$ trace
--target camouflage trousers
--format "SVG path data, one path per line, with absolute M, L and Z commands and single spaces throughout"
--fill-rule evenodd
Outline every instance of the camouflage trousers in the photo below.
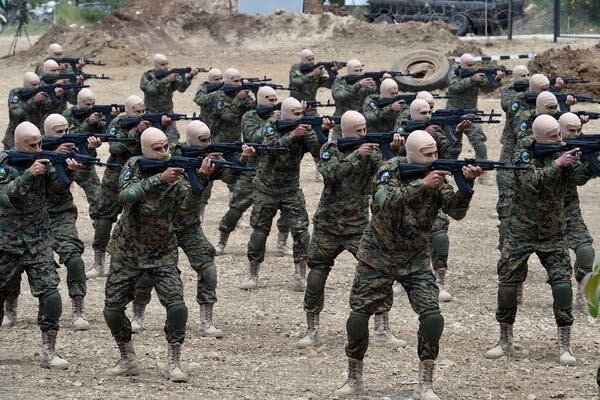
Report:
M 24 271 L 27 275 L 31 294 L 39 300 L 38 316 L 37 323 L 42 331 L 58 330 L 60 316 L 62 312 L 62 302 L 57 288 L 60 280 L 53 261 L 51 249 L 47 247 L 34 255 L 27 251 L 23 254 L 16 254 L 0 251 L 0 321 L 3 316 L 5 300 L 12 294 L 10 291 L 17 279 L 20 287 L 20 276 Z
M 101 183 L 96 171 L 96 169 L 92 166 L 89 177 L 86 181 L 78 184 L 84 191 L 89 207 L 89 214 L 91 219 L 94 220 L 98 219 L 100 205 L 99 200 L 101 189 Z
M 77 210 L 73 209 L 61 212 L 49 214 L 52 228 L 52 250 L 58 254 L 60 263 L 65 265 L 67 270 L 67 284 L 69 297 L 85 297 L 87 292 L 85 272 L 85 266 L 81 257 L 84 251 L 84 243 L 79 239 L 76 226 L 77 214 Z M 7 287 L 8 298 L 16 298 L 20 295 L 21 279 L 22 274 L 18 274 L 13 277 Z M 53 262 L 54 268 L 59 267 Z
M 442 269 L 446 270 L 448 267 L 449 241 L 448 235 L 449 221 L 448 217 L 440 210 L 436 219 L 431 229 L 430 240 L 430 254 L 434 271 Z
M 499 242 L 498 249 L 501 250 L 507 234 L 508 224 L 508 219 L 510 215 L 510 206 L 515 193 L 515 184 L 513 171 L 505 170 L 496 170 L 496 181 L 499 194 L 496 209 L 499 221 Z
M 248 244 L 248 260 L 253 261 L 264 262 L 266 240 L 270 232 L 273 218 L 279 209 L 282 218 L 289 223 L 289 227 L 293 238 L 293 257 L 294 263 L 307 260 L 307 254 L 309 243 L 308 225 L 309 225 L 304 196 L 300 187 L 292 189 L 287 193 L 276 196 L 271 196 L 256 189 L 253 193 L 253 206 L 250 221 L 253 231 Z
M 182 249 L 188 258 L 190 265 L 197 274 L 197 292 L 196 299 L 199 304 L 213 304 L 217 302 L 216 290 L 217 284 L 217 272 L 214 263 L 215 250 L 204 234 L 199 223 L 186 227 L 185 230 L 176 232 L 178 246 Z M 134 303 L 146 305 L 150 302 L 153 285 L 152 279 L 149 275 L 145 274 L 140 278 L 136 286 Z
M 361 240 L 362 233 L 350 235 L 336 235 L 315 227 L 313 233 L 310 243 L 308 253 L 308 266 L 310 270 L 308 274 L 304 300 L 304 311 L 312 313 L 320 313 L 324 306 L 324 294 L 326 281 L 336 258 L 340 254 L 345 250 L 349 251 L 355 257 Z M 391 309 L 393 298 L 388 303 L 389 308 L 380 312 L 388 311 Z
M 371 315 L 380 313 L 393 298 L 393 281 L 400 281 L 406 292 L 410 303 L 413 309 L 419 316 L 420 323 L 418 334 L 418 355 L 421 360 L 436 359 L 439 352 L 439 341 L 443 328 L 443 320 L 438 303 L 439 290 L 434 276 L 430 267 L 430 261 L 426 251 L 415 255 L 407 255 L 405 265 L 396 265 L 383 269 L 375 269 L 360 260 L 357 266 L 353 284 L 350 295 L 350 306 L 352 310 L 347 325 L 348 342 L 345 349 L 348 357 L 362 360 L 367 350 L 369 337 L 368 320 Z
M 98 210 L 94 219 L 95 224 L 94 227 L 95 230 L 92 248 L 96 251 L 100 251 L 105 252 L 110 236 L 112 224 L 117 220 L 118 216 L 122 211 L 123 205 L 118 201 L 119 189 L 119 180 L 121 169 L 115 168 L 107 167 L 104 173 L 99 192 L 98 201 Z
M 474 124 L 474 125 L 466 129 L 462 132 L 456 134 L 457 140 L 448 151 L 453 156 L 450 158 L 458 158 L 462 150 L 463 139 L 463 135 L 467 137 L 470 143 L 474 148 L 476 153 L 476 158 L 487 158 L 487 155 L 480 154 L 485 151 L 483 149 L 487 140 L 486 136 L 482 128 L 481 124 Z
M 566 239 L 568 247 L 575 252 L 576 260 L 574 264 L 574 270 L 576 281 L 580 283 L 587 273 L 592 271 L 595 257 L 594 250 L 592 246 L 593 240 L 583 219 L 580 208 L 578 204 L 572 204 L 566 205 L 565 210 L 567 226 L 566 233 Z
M 220 221 L 219 228 L 220 232 L 230 233 L 234 230 L 238 222 L 241 218 L 244 212 L 252 205 L 253 199 L 253 183 L 252 185 L 253 175 L 243 175 L 236 182 L 233 189 L 232 195 L 229 201 L 229 209 Z M 282 234 L 289 234 L 289 224 L 280 216 L 277 222 L 278 231 Z
M 528 243 L 519 238 L 509 236 L 505 240 L 501 252 L 501 256 L 497 266 L 498 278 L 498 305 L 496 313 L 497 322 L 513 324 L 515 320 L 517 311 L 517 288 L 519 283 L 525 281 L 527 274 L 527 262 L 531 254 L 535 253 L 548 274 L 548 282 L 551 286 L 554 300 L 553 309 L 556 322 L 560 326 L 569 326 L 573 324 L 572 305 L 571 274 L 571 266 L 567 248 L 562 245 L 558 235 L 559 240 L 540 243 Z
M 131 340 L 131 324 L 125 313 L 126 306 L 135 298 L 136 285 L 143 275 L 147 276 L 156 290 L 160 302 L 167 309 L 167 317 L 164 328 L 168 343 L 182 343 L 185 337 L 185 322 L 182 329 L 173 325 L 180 325 L 179 321 L 173 321 L 171 310 L 185 305 L 183 295 L 183 286 L 177 266 L 177 255 L 175 254 L 158 262 L 154 268 L 138 269 L 136 259 L 121 260 L 111 257 L 110 269 L 105 288 L 105 317 L 113 335 L 117 342 L 127 342 Z M 187 321 L 187 308 L 185 316 Z

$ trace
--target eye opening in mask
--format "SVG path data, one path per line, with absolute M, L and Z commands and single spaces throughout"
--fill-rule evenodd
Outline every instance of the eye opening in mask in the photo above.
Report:
M 169 145 L 168 143 L 164 144 L 158 143 L 156 143 L 151 146 L 152 150 L 157 151 L 162 151 L 160 150 L 168 151 L 169 149 Z
M 65 134 L 69 131 L 68 127 L 59 129 L 53 128 L 53 131 L 56 133 L 61 134 Z
M 296 116 L 302 116 L 303 114 L 303 110 L 292 110 L 292 113 Z

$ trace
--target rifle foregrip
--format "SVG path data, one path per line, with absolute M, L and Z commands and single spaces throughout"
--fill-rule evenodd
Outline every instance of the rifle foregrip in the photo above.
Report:
M 58 181 L 62 187 L 66 189 L 70 186 L 71 182 L 71 180 L 66 173 L 65 164 L 59 162 L 59 163 L 54 164 L 55 170 L 57 175 Z
M 591 152 L 586 154 L 586 159 L 591 170 L 594 172 L 597 177 L 600 176 L 600 162 L 598 159 L 598 154 L 595 152 Z
M 468 196 L 472 196 L 474 192 L 473 188 L 469 185 L 465 177 L 462 172 L 462 170 L 460 170 L 453 172 L 453 174 L 454 178 L 459 190 L 459 191 Z
M 188 179 L 192 191 L 197 194 L 201 194 L 204 190 L 204 186 L 198 178 L 195 168 L 187 168 L 185 171 L 186 176 Z

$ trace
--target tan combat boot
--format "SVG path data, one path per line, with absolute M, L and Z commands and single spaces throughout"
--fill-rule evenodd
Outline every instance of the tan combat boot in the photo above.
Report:
M 16 324 L 17 316 L 17 309 L 18 297 L 11 297 L 6 298 L 4 305 L 4 316 L 1 325 L 2 328 L 10 328 Z
M 220 338 L 224 336 L 222 330 L 215 327 L 213 323 L 212 313 L 214 304 L 200 304 L 200 319 L 198 331 L 201 336 L 205 337 Z
M 187 382 L 188 378 L 187 374 L 182 371 L 180 364 L 181 343 L 168 343 L 168 361 L 165 366 L 164 373 L 165 378 L 173 382 Z
M 84 296 L 77 296 L 72 298 L 72 310 L 73 326 L 75 331 L 79 331 L 88 330 L 90 327 L 89 323 L 85 320 L 84 313 Z
M 276 256 L 280 257 L 289 256 L 293 255 L 293 251 L 288 247 L 287 246 L 287 242 L 289 234 L 290 233 L 283 233 L 279 232 L 277 241 L 276 246 L 276 253 L 275 251 Z
M 513 353 L 514 348 L 513 339 L 513 325 L 506 323 L 500 323 L 500 339 L 498 343 L 492 348 L 485 353 L 485 358 L 490 359 L 498 359 L 502 357 L 502 356 L 511 357 Z
M 106 253 L 103 251 L 94 251 L 94 263 L 91 270 L 87 271 L 86 276 L 87 279 L 92 279 L 100 277 L 104 277 L 108 275 L 105 270 L 105 259 Z
M 570 347 L 571 326 L 566 326 L 562 327 L 558 327 L 559 361 L 560 365 L 566 365 L 571 366 L 576 365 L 576 359 Z
M 365 392 L 363 378 L 363 362 L 352 358 L 348 358 L 348 377 L 343 386 L 336 390 L 334 393 L 335 396 L 350 396 L 363 394 Z
M 427 400 L 440 400 L 439 396 L 435 392 L 433 388 L 433 375 L 435 364 L 435 360 L 424 360 L 420 362 L 419 373 L 419 380 L 418 385 L 414 394 L 416 399 Z
M 137 361 L 136 355 L 134 350 L 132 341 L 127 342 L 116 342 L 120 353 L 120 358 L 116 364 L 113 367 L 106 369 L 105 373 L 112 376 L 126 376 L 137 375 L 139 372 L 139 367 Z
M 392 347 L 396 348 L 400 347 L 404 347 L 407 345 L 406 341 L 396 338 L 391 332 L 389 326 L 389 316 L 388 312 L 386 312 L 381 314 L 373 316 L 374 326 L 374 333 L 371 342 L 372 345 L 376 347 Z
M 294 264 L 294 274 L 290 286 L 293 291 L 304 292 L 306 284 L 306 261 L 304 260 Z
M 49 330 L 51 331 L 42 332 L 42 351 L 40 357 L 40 365 L 45 368 L 54 369 L 67 369 L 69 366 L 69 362 L 57 355 L 55 351 L 55 347 L 57 336 L 57 331 L 53 330 Z
M 441 268 L 436 271 L 437 282 L 439 289 L 439 294 L 438 298 L 440 302 L 451 302 L 453 299 L 453 297 L 445 287 L 446 268 Z
M 252 290 L 258 288 L 258 279 L 260 262 L 256 261 L 249 261 L 249 278 L 245 282 L 240 285 L 240 289 L 247 290 Z
M 131 329 L 132 333 L 139 333 L 145 330 L 144 323 L 144 316 L 145 312 L 146 304 L 141 304 L 134 301 L 132 306 L 133 310 L 133 316 L 131 322 Z
M 227 232 L 220 231 L 220 236 L 219 241 L 216 246 L 215 248 L 216 254 L 215 252 L 216 257 L 224 254 L 224 250 L 227 244 L 229 236 L 229 233 Z
M 320 344 L 319 335 L 319 314 L 315 313 L 308 312 L 306 313 L 307 323 L 307 333 L 303 338 L 296 342 L 296 348 L 302 348 L 315 347 Z

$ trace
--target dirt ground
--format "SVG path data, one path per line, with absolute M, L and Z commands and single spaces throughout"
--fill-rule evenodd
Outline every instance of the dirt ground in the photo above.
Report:
M 104 280 L 88 280 L 87 315 L 92 330 L 74 333 L 70 325 L 70 306 L 62 269 L 63 319 L 57 347 L 59 353 L 73 363 L 68 371 L 47 371 L 36 366 L 40 335 L 36 324 L 37 304 L 24 281 L 19 306 L 19 322 L 13 329 L 0 331 L 0 399 L 52 398 L 71 399 L 198 399 L 331 399 L 333 391 L 345 381 L 345 322 L 349 312 L 348 295 L 356 262 L 348 252 L 340 255 L 326 285 L 326 305 L 321 318 L 322 345 L 316 349 L 298 350 L 293 345 L 306 329 L 301 294 L 287 289 L 293 270 L 291 257 L 278 258 L 270 251 L 261 269 L 261 289 L 250 293 L 237 289 L 247 272 L 246 246 L 251 230 L 241 226 L 232 235 L 225 255 L 216 259 L 219 278 L 218 302 L 215 308 L 215 322 L 227 335 L 218 341 L 197 336 L 198 307 L 195 303 L 195 277 L 183 253 L 180 262 L 190 314 L 182 364 L 191 377 L 187 384 L 170 384 L 162 378 L 162 368 L 166 355 L 166 344 L 162 328 L 166 313 L 154 296 L 146 313 L 146 331 L 133 338 L 143 373 L 132 378 L 109 378 L 102 372 L 116 361 L 118 353 L 102 316 Z M 589 322 L 583 312 L 577 310 L 572 345 L 579 362 L 575 367 L 560 367 L 556 360 L 556 330 L 552 313 L 552 300 L 546 276 L 536 257 L 532 258 L 522 306 L 515 327 L 515 338 L 523 349 L 511 360 L 488 361 L 482 353 L 497 342 L 498 331 L 494 315 L 496 302 L 497 222 L 494 216 L 497 191 L 495 186 L 478 186 L 466 219 L 451 223 L 448 288 L 456 297 L 454 302 L 440 305 L 446 321 L 434 384 L 442 399 L 592 399 L 596 392 L 595 376 L 598 363 L 598 325 Z M 246 76 L 270 75 L 274 82 L 286 84 L 289 65 L 297 60 L 297 51 L 309 44 L 320 60 L 358 58 L 371 70 L 388 68 L 401 52 L 420 47 L 451 51 L 459 41 L 446 32 L 447 39 L 422 42 L 390 35 L 390 40 L 357 35 L 342 44 L 311 36 L 275 45 L 273 33 L 266 48 L 228 45 L 219 49 L 211 45 L 205 52 L 200 41 L 184 53 L 160 45 L 147 52 L 168 52 L 174 65 L 235 66 Z M 409 399 L 417 379 L 416 335 L 418 320 L 404 295 L 399 295 L 390 314 L 393 333 L 409 342 L 406 348 L 394 350 L 370 347 L 365 362 L 365 377 L 369 399 Z M 89 68 L 89 72 L 106 73 L 113 80 L 90 82 L 100 104 L 123 102 L 128 94 L 139 93 L 138 78 L 151 64 L 135 57 L 125 65 L 107 57 L 108 68 Z M 218 222 L 227 206 L 227 188 L 217 183 L 206 213 L 205 232 L 214 244 L 218 237 Z M 20 85 L 22 73 L 43 55 L 0 60 L 4 78 L 0 83 L 0 93 Z M 594 181 L 580 190 L 583 214 L 593 237 L 600 235 L 600 215 L 596 214 L 599 183 Z M 315 168 L 310 156 L 303 159 L 301 182 L 310 216 L 315 210 L 323 184 L 313 181 Z M 78 227 L 86 248 L 84 259 L 89 267 L 92 263 L 92 230 L 82 190 L 73 188 L 79 211 Z M 541 52 L 554 46 L 550 43 L 528 40 L 494 43 L 494 47 L 485 49 L 486 54 Z M 191 100 L 202 75 L 187 92 L 175 95 L 175 111 L 190 113 L 199 110 Z M 486 127 L 490 159 L 498 159 L 501 125 Z M 5 130 L 8 107 L 3 97 L 0 106 L 0 132 Z M 501 109 L 497 99 L 480 100 L 482 110 Z M 0 37 L 0 52 L 8 48 L 11 37 Z M 589 48 L 592 42 L 570 42 L 571 48 Z M 586 131 L 597 134 L 600 126 L 595 120 Z M 321 101 L 330 98 L 330 91 L 322 90 L 318 96 Z M 274 234 L 268 239 L 267 250 L 274 249 Z M 473 156 L 473 150 L 466 144 L 463 156 Z M 582 106 L 578 108 L 599 111 L 597 106 Z M 105 147 L 99 153 L 105 158 Z

